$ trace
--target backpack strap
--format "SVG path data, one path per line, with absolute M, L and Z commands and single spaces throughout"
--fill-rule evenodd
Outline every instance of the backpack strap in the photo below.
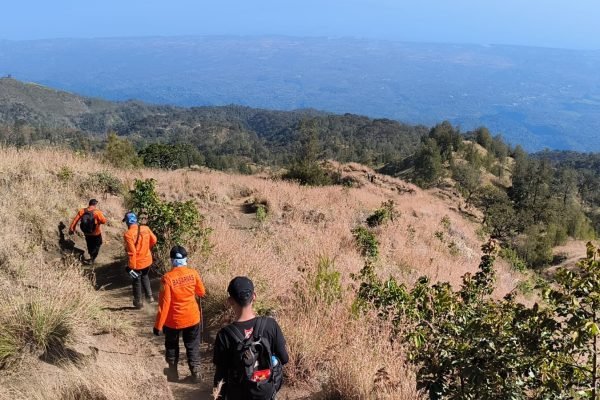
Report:
M 235 343 L 239 345 L 240 343 L 244 342 L 245 338 L 244 338 L 239 330 L 234 327 L 233 324 L 230 324 L 226 326 L 225 325 L 224 330 L 237 342 Z
M 265 329 L 266 322 L 266 318 L 264 317 L 257 317 L 253 333 L 254 338 L 258 338 L 262 337 L 264 329 Z
M 137 235 L 134 246 L 137 247 L 140 237 L 141 227 L 138 223 L 138 226 Z

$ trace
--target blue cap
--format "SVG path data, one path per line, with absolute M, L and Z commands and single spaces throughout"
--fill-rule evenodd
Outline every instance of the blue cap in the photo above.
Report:
M 123 222 L 124 222 L 128 225 L 137 224 L 138 220 L 136 214 L 133 212 L 128 212 L 127 214 L 126 212 L 124 219 L 123 217 Z

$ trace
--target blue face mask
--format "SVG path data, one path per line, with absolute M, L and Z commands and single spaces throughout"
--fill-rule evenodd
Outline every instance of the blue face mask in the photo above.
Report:
M 171 263 L 173 267 L 184 266 L 188 265 L 187 264 L 187 258 L 182 258 L 178 259 L 171 259 Z

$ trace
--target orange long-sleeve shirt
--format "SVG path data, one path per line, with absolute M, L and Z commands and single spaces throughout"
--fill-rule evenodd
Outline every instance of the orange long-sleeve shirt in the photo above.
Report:
M 157 242 L 157 238 L 156 237 L 149 227 L 135 224 L 130 226 L 128 230 L 124 234 L 124 238 L 125 248 L 129 258 L 128 265 L 131 270 L 139 270 L 144 269 L 152 265 L 153 261 L 151 250 Z M 138 227 L 139 229 L 139 240 L 138 237 Z
M 89 206 L 88 208 L 84 208 L 80 209 L 76 216 L 74 218 L 69 228 L 71 232 L 76 230 L 77 224 L 86 211 L 87 210 L 92 211 L 94 215 L 95 223 L 95 230 L 90 234 L 85 234 L 88 236 L 97 236 L 101 235 L 101 225 L 107 223 L 107 219 L 105 217 L 103 213 L 94 206 Z
M 184 266 L 174 268 L 163 276 L 161 283 L 161 288 L 159 296 L 158 310 L 154 327 L 162 331 L 163 325 L 173 329 L 183 329 L 197 324 L 201 321 L 201 317 L 198 305 L 195 296 L 204 297 L 206 293 L 204 285 L 197 271 L 191 268 Z

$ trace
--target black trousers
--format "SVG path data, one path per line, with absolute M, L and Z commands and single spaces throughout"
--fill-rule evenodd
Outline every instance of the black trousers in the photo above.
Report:
M 99 253 L 101 245 L 102 245 L 102 236 L 100 235 L 95 236 L 87 235 L 86 234 L 85 238 L 89 255 L 91 260 L 94 261 L 97 257 Z
M 165 336 L 165 346 L 166 352 L 165 357 L 168 364 L 177 364 L 179 357 L 179 337 L 182 333 L 184 346 L 186 350 L 187 359 L 190 370 L 194 369 L 199 370 L 200 364 L 200 353 L 201 331 L 200 324 L 195 325 L 187 328 L 179 329 L 175 329 L 164 326 L 163 328 L 163 332 Z
M 143 304 L 143 295 L 145 294 L 146 299 L 152 298 L 152 291 L 150 281 L 148 274 L 150 270 L 150 266 L 146 268 L 141 270 L 134 271 L 138 274 L 138 278 L 132 280 L 132 288 L 134 300 L 134 306 L 138 307 Z

